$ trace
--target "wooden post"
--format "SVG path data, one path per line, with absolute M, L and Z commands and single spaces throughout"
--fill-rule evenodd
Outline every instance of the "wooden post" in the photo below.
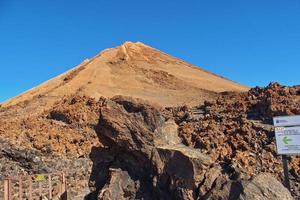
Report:
M 41 200 L 42 196 L 42 183 L 40 182 L 38 182 L 39 190 L 39 197 Z
M 22 189 L 23 185 L 22 178 L 20 175 L 18 182 L 19 180 L 19 199 L 22 200 L 23 198 L 23 187 Z
M 61 175 L 60 193 L 61 197 L 60 195 L 60 200 L 67 200 L 67 196 L 66 183 L 65 175 L 63 172 Z
M 10 200 L 9 197 L 9 181 L 10 180 L 6 179 L 3 181 L 4 187 L 4 200 Z
M 33 200 L 33 196 L 32 191 L 33 193 L 32 182 L 32 177 L 30 176 L 28 176 L 29 186 L 28 196 L 29 200 Z
M 11 187 L 11 180 L 12 179 L 8 178 L 4 180 L 4 200 L 12 200 Z
M 51 174 L 48 175 L 48 179 L 49 193 L 49 200 L 52 200 L 52 179 Z

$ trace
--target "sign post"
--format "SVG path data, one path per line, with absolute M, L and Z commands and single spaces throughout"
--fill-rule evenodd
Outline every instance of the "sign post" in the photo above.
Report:
M 278 155 L 282 155 L 282 158 L 284 173 L 285 186 L 291 191 L 290 186 L 289 176 L 288 161 L 288 156 L 291 155 L 299 155 L 300 153 L 300 115 L 295 116 L 273 117 L 273 121 L 275 128 L 275 133 L 277 152 Z
M 289 178 L 289 174 L 288 163 L 288 157 L 286 155 L 282 155 L 282 159 L 284 172 L 284 181 L 285 185 L 290 192 L 291 190 Z

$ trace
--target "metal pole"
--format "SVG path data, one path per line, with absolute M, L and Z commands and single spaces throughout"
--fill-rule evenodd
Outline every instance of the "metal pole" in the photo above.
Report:
M 288 161 L 288 157 L 286 155 L 282 155 L 282 159 L 284 172 L 284 181 L 285 185 L 290 192 L 291 192 L 291 190 L 289 178 L 289 174 Z

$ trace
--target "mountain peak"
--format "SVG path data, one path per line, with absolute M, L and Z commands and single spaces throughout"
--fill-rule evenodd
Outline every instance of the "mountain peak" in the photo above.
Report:
M 118 50 L 117 57 L 123 59 L 127 61 L 132 60 L 142 60 L 149 61 L 150 58 L 153 53 L 150 53 L 156 50 L 155 49 L 141 42 L 136 42 L 126 41 L 121 45 L 115 48 L 116 49 Z
M 138 46 L 149 47 L 149 46 L 139 41 L 135 42 L 130 41 L 126 41 L 120 46 L 130 47 L 134 46 Z
M 4 106 L 12 105 L 24 102 L 32 102 L 33 108 L 42 103 L 45 105 L 53 105 L 53 103 L 67 95 L 77 94 L 95 98 L 106 97 L 112 97 L 116 95 L 125 95 L 152 101 L 160 104 L 164 106 L 171 106 L 184 104 L 191 105 L 196 105 L 206 100 L 210 100 L 215 98 L 218 92 L 229 91 L 246 91 L 248 88 L 201 69 L 140 42 L 134 42 L 128 41 L 117 47 L 104 50 L 98 55 L 91 59 L 88 59 L 76 67 L 67 72 L 52 79 L 4 103 Z

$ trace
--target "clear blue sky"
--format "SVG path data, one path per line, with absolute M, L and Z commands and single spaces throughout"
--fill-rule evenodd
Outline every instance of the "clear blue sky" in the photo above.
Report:
M 299 84 L 300 76 L 300 0 L 164 0 L 85 0 L 0 0 L 0 102 L 30 88 L 75 66 L 85 59 L 93 56 L 103 49 L 116 46 L 126 41 L 140 41 L 213 72 L 248 86 L 263 86 L 274 80 L 287 85 Z

